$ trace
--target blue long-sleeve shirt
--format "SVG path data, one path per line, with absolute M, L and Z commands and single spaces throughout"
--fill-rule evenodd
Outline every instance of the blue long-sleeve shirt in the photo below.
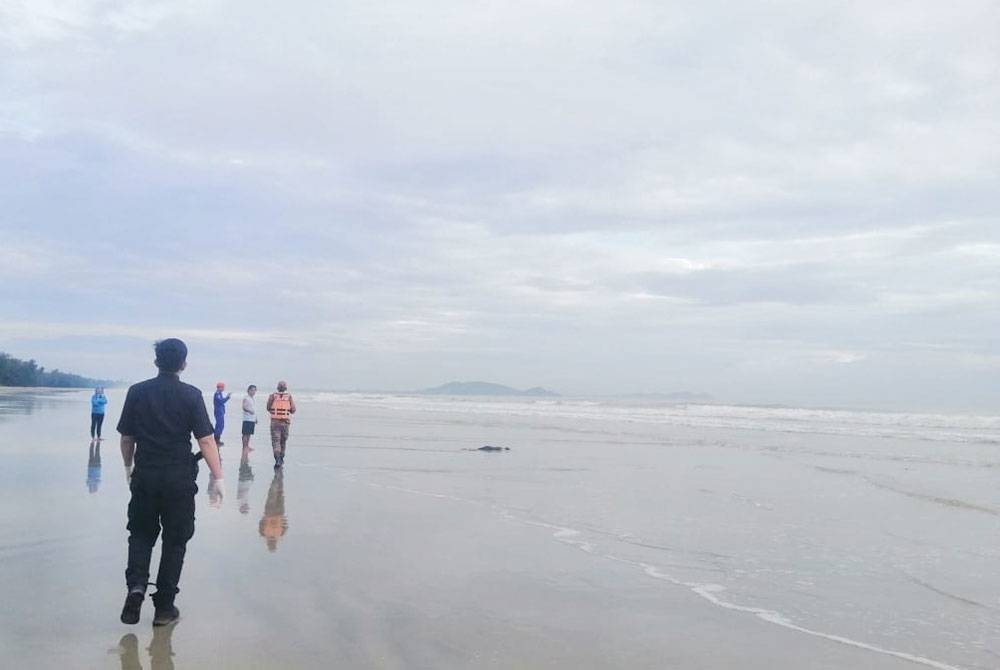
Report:
M 94 394 L 91 399 L 92 405 L 92 414 L 104 414 L 106 405 L 108 401 L 106 396 L 102 394 Z
M 229 394 L 224 395 L 221 390 L 217 390 L 213 397 L 214 407 L 214 411 L 216 415 L 225 415 L 225 405 L 230 398 Z

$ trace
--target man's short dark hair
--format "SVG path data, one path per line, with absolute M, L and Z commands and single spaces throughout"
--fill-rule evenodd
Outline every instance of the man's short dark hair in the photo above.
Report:
M 251 389 L 256 389 L 257 387 L 256 385 L 252 384 L 248 386 L 247 389 L 248 393 Z
M 156 356 L 155 363 L 157 367 L 161 372 L 176 373 L 180 371 L 186 360 L 187 352 L 187 348 L 185 344 L 182 340 L 175 338 L 169 338 L 163 340 L 157 341 L 154 346 Z

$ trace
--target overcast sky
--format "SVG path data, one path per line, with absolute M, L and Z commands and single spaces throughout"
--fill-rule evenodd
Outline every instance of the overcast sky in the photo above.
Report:
M 412 389 L 456 379 L 545 386 L 568 394 L 697 391 L 735 402 L 989 410 L 1000 406 L 1000 8 L 993 0 L 880 2 L 440 2 L 0 0 L 0 350 L 87 375 L 137 380 L 152 373 L 152 340 L 179 335 L 190 344 L 189 379 L 204 386 L 223 378 L 233 387 L 287 378 L 293 388 Z

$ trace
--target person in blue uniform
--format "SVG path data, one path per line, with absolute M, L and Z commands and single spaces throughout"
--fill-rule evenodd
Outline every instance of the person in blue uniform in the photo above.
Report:
M 226 405 L 232 394 L 224 393 L 225 389 L 225 383 L 220 381 L 216 385 L 216 391 L 213 397 L 215 425 L 214 432 L 215 439 L 218 446 L 224 446 L 221 437 L 224 429 Z

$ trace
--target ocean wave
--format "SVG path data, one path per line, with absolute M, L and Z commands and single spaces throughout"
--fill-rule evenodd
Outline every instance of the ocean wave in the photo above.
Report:
M 899 413 L 803 408 L 635 402 L 610 400 L 498 398 L 317 392 L 301 396 L 300 400 L 335 405 L 368 406 L 389 410 L 482 415 L 497 415 L 557 419 L 572 421 L 617 422 L 696 428 L 713 428 L 788 433 L 839 435 L 873 438 L 889 438 L 992 445 L 1000 444 L 1000 417 L 960 414 Z

